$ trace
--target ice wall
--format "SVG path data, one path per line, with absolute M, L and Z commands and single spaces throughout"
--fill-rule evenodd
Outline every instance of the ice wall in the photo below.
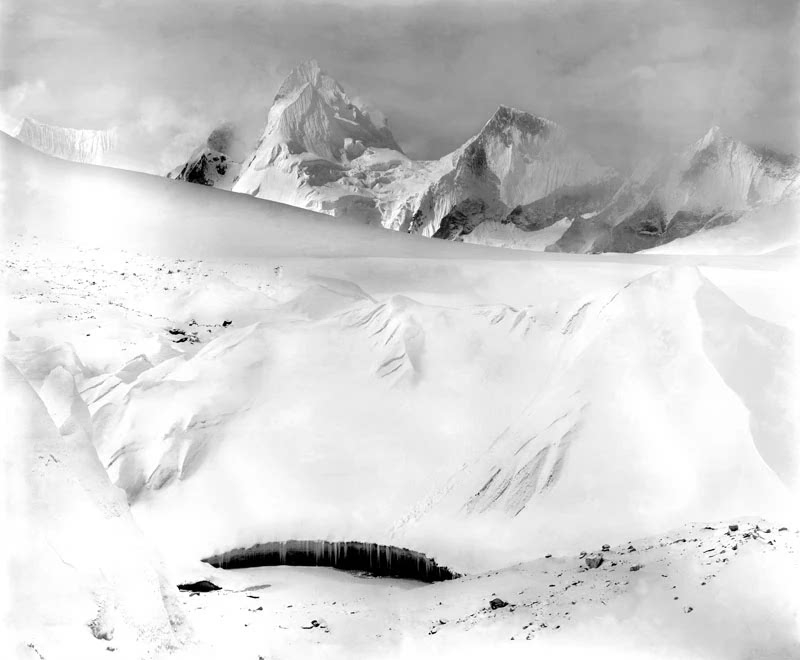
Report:
M 430 582 L 454 579 L 460 576 L 446 567 L 437 565 L 436 561 L 421 553 L 404 548 L 356 541 L 336 542 L 313 540 L 291 540 L 262 543 L 246 548 L 237 548 L 202 560 L 218 568 L 229 569 L 279 565 L 308 566 L 326 566 L 346 570 L 361 570 L 377 575 L 420 580 Z
M 115 150 L 117 145 L 117 135 L 115 130 L 94 130 L 67 128 L 45 124 L 29 118 L 25 118 L 18 128 L 15 137 L 22 142 L 41 152 L 64 159 L 78 162 L 94 164 L 104 164 L 107 154 Z

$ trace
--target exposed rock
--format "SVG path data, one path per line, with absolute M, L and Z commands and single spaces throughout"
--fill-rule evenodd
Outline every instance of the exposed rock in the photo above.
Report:
M 212 582 L 207 580 L 202 580 L 200 581 L 191 583 L 187 583 L 178 585 L 178 589 L 183 591 L 202 592 L 208 592 L 222 589 Z
M 731 532 L 735 532 L 738 531 L 739 527 L 738 524 L 732 524 L 728 527 Z
M 435 560 L 427 557 L 423 554 L 405 548 L 353 541 L 342 542 L 289 540 L 282 542 L 272 542 L 254 545 L 248 548 L 239 548 L 202 560 L 214 566 L 225 569 L 279 565 L 314 566 L 327 566 L 347 570 L 363 570 L 372 575 L 389 576 L 414 579 L 431 582 L 458 578 L 459 574 L 437 564 Z
M 506 607 L 509 603 L 498 597 L 495 597 L 488 602 L 492 610 L 494 610 Z
M 598 568 L 603 563 L 604 559 L 601 553 L 596 553 L 585 557 L 585 562 L 587 567 L 591 569 Z

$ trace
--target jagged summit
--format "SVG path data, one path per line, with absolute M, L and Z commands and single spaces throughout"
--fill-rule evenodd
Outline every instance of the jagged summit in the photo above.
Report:
M 371 116 L 364 103 L 350 98 L 342 85 L 322 68 L 317 60 L 311 58 L 291 70 L 280 86 L 255 150 L 239 159 L 226 152 L 228 135 L 223 129 L 189 163 L 174 170 L 172 176 L 374 224 L 414 234 L 478 243 L 573 252 L 636 251 L 656 247 L 698 232 L 732 224 L 751 211 L 800 198 L 800 160 L 744 143 L 713 124 L 704 134 L 678 151 L 651 157 L 626 173 L 619 172 L 600 154 L 591 153 L 570 129 L 550 119 L 501 103 L 482 127 L 455 150 L 434 161 L 415 160 L 405 156 L 381 115 Z
M 376 125 L 366 110 L 351 100 L 341 85 L 332 77 L 321 69 L 317 61 L 312 59 L 303 63 L 291 71 L 280 87 L 270 111 L 262 142 L 271 145 L 270 149 L 279 144 L 285 144 L 290 154 L 309 153 L 330 160 L 341 162 L 357 158 L 368 148 L 387 148 L 403 153 L 385 122 Z
M 546 135 L 549 131 L 560 127 L 556 122 L 506 105 L 500 105 L 492 116 L 482 129 L 480 134 L 489 134 L 504 131 L 514 127 L 526 134 L 533 136 L 541 133 Z
M 321 69 L 317 60 L 312 59 L 302 63 L 291 71 L 282 83 L 276 96 L 275 101 L 288 97 L 302 89 L 305 85 L 309 85 L 332 100 L 337 96 L 346 96 L 343 88 L 336 80 Z

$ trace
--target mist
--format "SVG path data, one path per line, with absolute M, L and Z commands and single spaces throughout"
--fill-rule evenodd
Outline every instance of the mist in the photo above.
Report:
M 80 128 L 116 128 L 132 168 L 161 173 L 178 164 L 221 123 L 232 122 L 240 139 L 253 144 L 265 124 L 267 110 L 283 78 L 300 62 L 313 57 L 353 95 L 386 116 L 395 137 L 409 156 L 426 159 L 442 157 L 477 132 L 501 103 L 558 121 L 607 162 L 623 167 L 652 150 L 675 149 L 696 139 L 713 124 L 742 140 L 785 152 L 800 152 L 800 85 L 798 81 L 798 2 L 787 0 L 759 3 L 743 0 L 705 2 L 622 0 L 601 3 L 584 1 L 550 2 L 358 2 L 345 6 L 330 2 L 261 2 L 242 0 L 222 5 L 204 0 L 176 3 L 154 2 L 10 0 L 2 9 L 1 127 L 8 132 L 25 115 L 52 124 Z

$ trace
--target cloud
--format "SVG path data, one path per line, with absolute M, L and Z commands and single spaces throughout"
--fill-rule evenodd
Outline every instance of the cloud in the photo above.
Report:
M 702 4 L 688 0 L 545 1 L 499 0 L 492 2 L 419 1 L 357 2 L 232 0 L 224 4 L 207 0 L 187 0 L 181 3 L 78 0 L 9 0 L 1 15 L 4 71 L 0 79 L 3 111 L 10 86 L 42 82 L 46 90 L 12 106 L 49 123 L 87 127 L 133 127 L 150 136 L 140 147 L 140 158 L 156 164 L 172 159 L 197 134 L 201 142 L 222 121 L 235 121 L 245 139 L 255 142 L 264 124 L 267 109 L 283 77 L 299 62 L 313 56 L 354 96 L 369 99 L 371 107 L 385 115 L 394 134 L 411 156 L 438 158 L 478 131 L 501 102 L 561 121 L 592 148 L 622 162 L 654 147 L 664 148 L 693 140 L 715 121 L 731 134 L 783 150 L 800 151 L 796 1 L 705 0 Z M 153 142 L 163 136 L 162 148 Z

